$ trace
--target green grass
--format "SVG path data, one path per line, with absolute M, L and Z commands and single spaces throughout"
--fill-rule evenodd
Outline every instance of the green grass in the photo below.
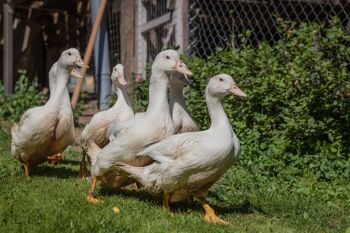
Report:
M 297 177 L 264 177 L 239 166 L 233 168 L 210 190 L 209 199 L 218 214 L 231 224 L 225 226 L 209 224 L 203 221 L 203 212 L 198 203 L 192 200 L 180 204 L 172 205 L 173 214 L 161 209 L 159 198 L 148 194 L 142 190 L 138 191 L 133 191 L 127 188 L 117 191 L 98 185 L 97 195 L 104 199 L 103 203 L 96 205 L 87 203 L 85 198 L 89 185 L 89 181 L 78 179 L 80 153 L 69 150 L 65 152 L 65 158 L 61 164 L 55 167 L 45 163 L 32 169 L 30 178 L 23 177 L 22 167 L 10 156 L 8 136 L 2 133 L 0 144 L 0 232 L 192 232 L 311 232 L 345 232 L 350 223 L 350 185 L 343 181 L 335 181 L 331 183 L 318 182 L 311 177 L 307 178 Z M 115 205 L 121 209 L 120 214 L 116 215 L 112 210 Z

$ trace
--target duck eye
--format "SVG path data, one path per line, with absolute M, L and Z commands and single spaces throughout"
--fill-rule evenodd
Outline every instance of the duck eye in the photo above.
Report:
M 71 56 L 72 55 L 71 52 L 68 52 L 68 55 Z
M 219 78 L 219 81 L 222 82 L 223 80 L 223 78 Z
M 168 56 L 166 56 L 166 59 L 170 59 L 170 57 Z

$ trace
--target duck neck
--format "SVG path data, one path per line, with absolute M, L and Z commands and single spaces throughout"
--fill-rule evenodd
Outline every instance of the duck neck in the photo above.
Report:
M 57 62 L 55 62 L 52 66 L 49 72 L 49 86 L 50 94 L 52 94 L 55 87 L 56 81 L 56 76 L 57 66 Z
M 123 109 L 127 108 L 132 109 L 130 100 L 128 96 L 127 91 L 125 87 L 126 86 L 120 85 L 115 84 L 116 93 L 118 98 L 116 102 L 113 107 L 114 108 L 118 110 L 119 109 Z
M 56 72 L 56 80 L 54 86 L 52 89 L 53 92 L 51 94 L 48 103 L 50 105 L 59 105 L 64 102 L 68 101 L 69 103 L 69 96 L 67 84 L 70 73 L 70 69 L 66 69 L 59 66 L 58 65 Z
M 227 116 L 224 110 L 223 106 L 219 97 L 217 97 L 210 95 L 207 90 L 206 93 L 206 100 L 211 120 L 211 125 L 209 129 L 231 129 L 231 125 Z
M 169 80 L 166 74 L 155 69 L 152 69 L 152 75 L 150 79 L 149 94 L 149 104 L 146 113 L 148 114 L 161 111 L 165 113 L 170 115 L 168 99 L 167 98 L 167 89 Z
M 175 103 L 179 104 L 181 107 L 185 109 L 185 100 L 183 96 L 183 87 L 173 84 L 170 84 L 170 108 L 173 112 L 173 110 Z

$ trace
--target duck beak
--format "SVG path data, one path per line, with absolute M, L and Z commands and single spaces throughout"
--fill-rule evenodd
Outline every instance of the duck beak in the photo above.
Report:
M 244 97 L 248 96 L 234 84 L 233 83 L 228 91 L 235 95 L 243 97 Z
M 78 66 L 82 68 L 89 68 L 89 66 L 84 63 L 81 59 L 79 59 L 74 63 L 77 67 Z
M 181 75 L 179 79 L 186 85 L 188 85 L 188 86 L 192 84 L 191 80 L 189 80 L 187 75 L 185 74 L 183 75 Z
M 119 83 L 124 86 L 128 84 L 127 83 L 125 79 L 124 74 L 121 74 L 118 78 Z
M 72 70 L 70 75 L 73 77 L 81 79 L 84 77 L 79 73 L 81 72 L 79 72 L 75 69 Z
M 186 75 L 193 75 L 193 73 L 189 70 L 187 68 L 185 64 L 180 60 L 176 61 L 176 63 L 174 69 L 179 72 Z

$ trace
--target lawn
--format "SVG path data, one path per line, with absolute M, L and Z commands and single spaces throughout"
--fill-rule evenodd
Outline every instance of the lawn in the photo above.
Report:
M 189 200 L 185 203 L 172 205 L 172 213 L 161 209 L 159 198 L 150 195 L 142 190 L 134 191 L 129 188 L 117 191 L 98 185 L 97 194 L 105 201 L 96 205 L 88 203 L 85 198 L 89 185 L 89 181 L 78 178 L 80 153 L 71 149 L 66 150 L 64 160 L 57 167 L 45 163 L 32 169 L 30 178 L 23 177 L 22 169 L 17 161 L 13 160 L 9 151 L 9 138 L 3 126 L 0 139 L 0 232 L 177 232 L 317 232 L 345 232 L 350 223 L 350 185 L 345 181 L 320 182 L 311 177 L 264 177 L 238 165 L 227 172 L 223 178 L 210 190 L 209 198 L 220 217 L 229 222 L 229 225 L 215 225 L 204 222 L 203 217 L 203 211 L 197 202 Z M 120 214 L 115 214 L 111 209 L 116 206 L 120 209 Z

